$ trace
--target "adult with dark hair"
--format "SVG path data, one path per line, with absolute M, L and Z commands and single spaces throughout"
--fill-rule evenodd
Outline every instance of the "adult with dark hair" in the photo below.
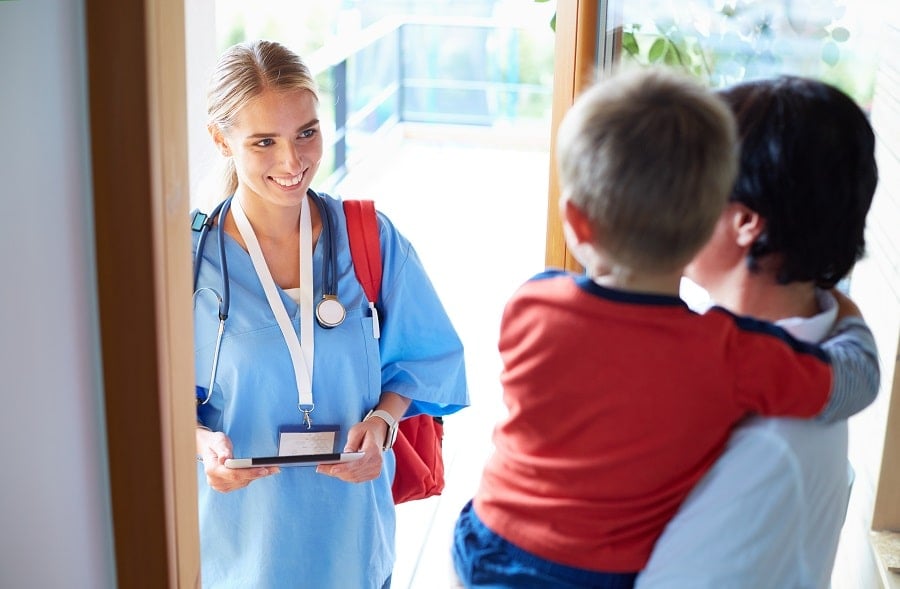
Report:
M 195 235 L 195 349 L 198 399 L 196 441 L 203 587 L 249 588 L 383 589 L 389 586 L 394 562 L 395 513 L 391 487 L 395 463 L 392 447 L 397 423 L 405 414 L 449 414 L 468 404 L 462 345 L 412 245 L 381 212 L 376 213 L 383 266 L 379 313 L 372 312 L 354 272 L 341 200 L 309 189 L 323 156 L 317 87 L 311 72 L 299 56 L 278 42 L 256 41 L 233 46 L 222 55 L 213 74 L 208 95 L 209 133 L 228 165 L 221 214 L 210 215 Z M 364 454 L 355 462 L 288 468 L 269 466 L 229 468 L 230 458 L 343 452 Z M 223 306 L 230 292 L 230 309 Z
M 864 113 L 847 95 L 825 83 L 799 77 L 783 77 L 772 80 L 749 82 L 719 92 L 737 118 L 742 153 L 738 177 L 729 202 L 710 241 L 688 268 L 688 276 L 707 290 L 714 301 L 736 313 L 775 322 L 797 338 L 816 343 L 826 338 L 833 326 L 837 307 L 828 290 L 846 276 L 863 253 L 865 221 L 878 180 L 874 133 Z M 847 467 L 847 421 L 829 424 L 808 420 L 752 417 L 735 432 L 725 453 L 694 490 L 660 538 L 636 586 L 642 588 L 828 588 L 849 497 L 852 470 Z

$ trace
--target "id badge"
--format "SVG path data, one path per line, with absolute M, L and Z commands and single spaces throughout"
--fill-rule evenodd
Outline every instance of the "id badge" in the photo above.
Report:
M 305 425 L 286 425 L 279 428 L 278 456 L 286 456 L 320 454 L 334 454 L 340 428 L 338 425 L 313 425 L 309 428 Z

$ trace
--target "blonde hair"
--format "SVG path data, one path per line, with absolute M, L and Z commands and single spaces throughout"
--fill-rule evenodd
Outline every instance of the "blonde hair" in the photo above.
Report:
M 737 149 L 735 123 L 730 110 L 721 99 L 692 80 L 667 70 L 643 69 L 619 73 L 597 83 L 579 96 L 558 130 L 557 159 L 563 193 L 593 221 L 596 235 L 602 235 L 602 247 L 616 262 L 638 271 L 665 272 L 684 266 L 708 240 L 727 201 L 737 170 Z
M 298 90 L 308 90 L 318 99 L 318 86 L 307 65 L 298 55 L 283 45 L 272 41 L 259 40 L 233 45 L 221 55 L 210 79 L 207 100 L 208 128 L 218 127 L 223 132 L 232 126 L 238 113 L 247 103 L 267 90 L 283 91 Z M 237 177 L 233 163 L 229 158 L 224 173 L 223 196 L 230 196 L 237 189 Z

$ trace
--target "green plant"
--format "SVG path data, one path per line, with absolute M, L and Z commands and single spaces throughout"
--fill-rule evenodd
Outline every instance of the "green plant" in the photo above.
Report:
M 677 21 L 670 17 L 657 18 L 648 23 L 633 23 L 622 26 L 622 59 L 640 64 L 664 64 L 681 69 L 703 79 L 711 85 L 719 86 L 768 75 L 785 70 L 810 73 L 814 69 L 831 68 L 838 65 L 842 58 L 840 45 L 850 40 L 850 30 L 838 24 L 845 10 L 836 0 L 817 3 L 813 12 L 808 4 L 792 2 L 784 3 L 771 0 L 734 0 L 710 11 L 701 19 L 684 19 Z M 796 9 L 799 3 L 807 10 L 801 13 Z
M 664 65 L 679 69 L 699 78 L 715 88 L 746 80 L 787 72 L 824 77 L 843 68 L 846 52 L 841 49 L 851 38 L 850 30 L 839 24 L 846 10 L 842 0 L 821 0 L 815 3 L 777 0 L 707 0 L 695 2 L 685 9 L 686 18 L 678 18 L 673 14 L 661 14 L 662 5 L 652 2 L 632 2 L 624 5 L 623 19 L 627 22 L 618 29 L 621 34 L 621 62 L 627 65 Z M 651 15 L 651 18 L 631 19 L 629 15 Z M 555 16 L 550 26 L 555 30 Z

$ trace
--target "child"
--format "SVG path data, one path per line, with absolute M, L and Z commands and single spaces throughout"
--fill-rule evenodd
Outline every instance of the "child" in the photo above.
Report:
M 710 92 L 671 72 L 640 70 L 611 78 L 584 92 L 566 116 L 558 135 L 558 160 L 562 190 L 560 205 L 567 242 L 586 275 L 547 271 L 522 286 L 504 310 L 499 346 L 504 365 L 501 378 L 509 416 L 494 430 L 495 453 L 487 463 L 479 489 L 455 525 L 454 566 L 466 586 L 539 587 L 632 587 L 656 540 L 689 491 L 720 454 L 734 425 L 751 413 L 835 419 L 848 416 L 869 404 L 878 392 L 877 359 L 871 334 L 858 317 L 841 321 L 837 336 L 819 347 L 797 341 L 773 325 L 736 316 L 719 307 L 698 315 L 677 297 L 683 269 L 709 238 L 725 205 L 737 170 L 735 124 L 727 106 Z M 842 314 L 859 314 L 853 303 L 843 298 Z M 859 374 L 870 378 L 853 383 Z

